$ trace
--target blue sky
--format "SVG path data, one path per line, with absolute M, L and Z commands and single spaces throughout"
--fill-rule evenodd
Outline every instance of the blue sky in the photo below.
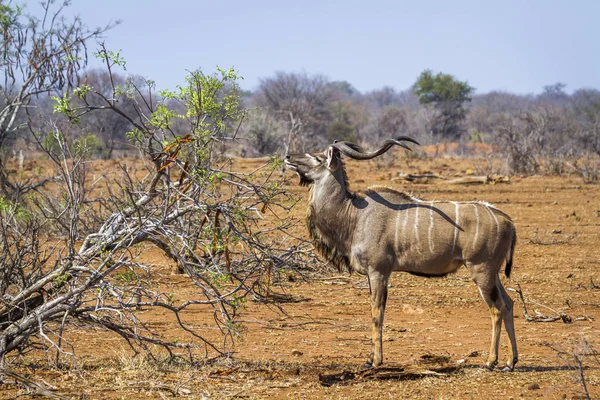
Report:
M 123 22 L 105 35 L 106 46 L 114 50 L 122 49 L 129 73 L 142 75 L 156 81 L 159 88 L 172 88 L 183 82 L 186 71 L 198 68 L 210 73 L 216 66 L 235 67 L 244 78 L 242 87 L 251 91 L 257 87 L 260 79 L 270 76 L 276 71 L 303 71 L 323 74 L 334 80 L 346 80 L 363 92 L 389 85 L 399 90 L 408 89 L 424 69 L 451 74 L 475 87 L 478 93 L 500 90 L 516 93 L 539 93 L 544 85 L 565 82 L 569 92 L 579 88 L 600 88 L 600 0 L 577 0 L 429 1 L 352 1 L 313 1 L 255 0 L 251 1 L 135 0 L 73 0 L 69 13 L 79 14 L 92 28 L 119 19 Z

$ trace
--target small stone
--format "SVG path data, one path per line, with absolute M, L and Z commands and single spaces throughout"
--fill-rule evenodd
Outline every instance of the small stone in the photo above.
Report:
M 190 395 L 192 393 L 190 389 L 184 388 L 180 388 L 178 391 L 180 395 Z
M 300 351 L 296 349 L 293 349 L 291 352 L 292 355 L 295 356 L 299 356 L 303 355 L 303 352 Z
M 539 384 L 535 383 L 533 384 L 529 386 L 528 385 L 528 390 L 539 390 L 540 388 Z

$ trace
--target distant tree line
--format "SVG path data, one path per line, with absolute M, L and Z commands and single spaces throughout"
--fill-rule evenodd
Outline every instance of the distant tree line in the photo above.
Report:
M 467 143 L 480 142 L 497 146 L 509 155 L 512 168 L 520 172 L 533 172 L 537 168 L 535 158 L 544 156 L 561 157 L 581 156 L 587 153 L 600 155 L 600 91 L 593 89 L 580 89 L 571 94 L 566 93 L 564 84 L 559 83 L 544 87 L 542 93 L 535 95 L 521 95 L 496 91 L 484 94 L 474 94 L 474 88 L 450 75 L 425 70 L 416 80 L 412 88 L 399 92 L 390 86 L 360 94 L 349 82 L 331 81 L 320 75 L 281 72 L 261 81 L 257 90 L 247 95 L 246 106 L 254 111 L 243 129 L 254 144 L 248 147 L 248 155 L 263 155 L 284 149 L 289 145 L 296 151 L 307 151 L 318 148 L 335 140 L 349 140 L 368 145 L 378 143 L 386 138 L 401 134 L 412 136 L 424 144 L 451 142 Z
M 397 135 L 410 135 L 425 145 L 456 142 L 462 155 L 467 154 L 466 143 L 485 143 L 494 146 L 507 157 L 510 170 L 520 173 L 533 173 L 539 170 L 539 159 L 600 155 L 600 91 L 596 89 L 580 89 L 569 95 L 562 83 L 545 86 L 540 94 L 523 95 L 497 91 L 477 95 L 474 88 L 450 75 L 424 70 L 410 89 L 400 91 L 388 86 L 364 93 L 359 92 L 349 82 L 332 80 L 322 75 L 311 75 L 305 72 L 278 72 L 261 80 L 255 91 L 243 93 L 243 106 L 249 113 L 237 130 L 238 145 L 227 149 L 232 153 L 246 158 L 290 151 L 312 151 L 336 140 L 347 140 L 370 146 Z M 133 129 L 129 121 L 116 114 L 100 110 L 107 100 L 97 96 L 95 100 L 100 111 L 80 115 L 80 125 L 95 138 L 96 157 L 109 158 L 131 155 L 133 147 L 125 135 Z M 90 70 L 80 77 L 85 84 L 108 97 L 113 86 L 124 86 L 127 80 L 145 82 L 142 78 L 112 74 L 112 79 L 105 70 Z M 30 110 L 36 108 L 36 119 L 65 118 L 52 113 L 55 102 L 42 96 L 31 100 Z M 5 148 L 15 149 L 27 141 L 26 136 L 15 131 L 3 139 Z M 130 94 L 117 99 L 123 108 L 135 113 L 134 102 Z M 154 94 L 145 101 L 158 101 L 161 95 Z M 141 91 L 135 95 L 141 98 L 149 96 Z M 19 117 L 26 118 L 23 111 Z

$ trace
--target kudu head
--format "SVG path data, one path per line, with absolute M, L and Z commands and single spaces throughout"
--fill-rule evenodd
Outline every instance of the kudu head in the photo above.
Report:
M 297 173 L 300 179 L 300 185 L 305 186 L 317 181 L 329 175 L 339 175 L 338 178 L 343 179 L 343 168 L 340 156 L 342 154 L 356 160 L 368 160 L 376 157 L 386 152 L 396 145 L 406 149 L 411 150 L 404 142 L 419 143 L 410 137 L 402 136 L 396 138 L 386 140 L 380 148 L 373 152 L 369 152 L 358 145 L 347 141 L 336 142 L 328 146 L 327 150 L 323 153 L 287 154 L 284 161 L 287 168 Z

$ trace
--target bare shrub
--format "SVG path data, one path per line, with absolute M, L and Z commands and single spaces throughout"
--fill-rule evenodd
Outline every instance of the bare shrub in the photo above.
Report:
M 495 139 L 506 156 L 507 167 L 509 171 L 516 173 L 529 174 L 537 173 L 539 169 L 539 165 L 536 158 L 539 149 L 540 131 L 529 128 L 525 120 L 521 117 L 517 118 L 509 115 L 505 115 L 500 118 L 494 130 Z
M 44 14 L 40 17 L 23 14 L 24 7 L 10 3 L 2 4 L 2 39 L 0 43 L 1 84 L 0 89 L 0 194 L 9 199 L 17 199 L 21 194 L 38 187 L 35 182 L 24 185 L 20 185 L 11 180 L 6 171 L 6 151 L 8 143 L 20 137 L 27 124 L 27 113 L 33 100 L 51 92 L 71 88 L 77 84 L 80 70 L 87 64 L 87 43 L 111 28 L 111 25 L 91 30 L 83 23 L 79 17 L 65 18 L 65 9 L 69 2 L 42 1 L 41 6 Z
M 395 155 L 393 151 L 388 153 L 384 154 L 374 160 L 375 165 L 377 169 L 393 167 L 397 159 L 396 153 Z
M 576 161 L 575 166 L 577 170 L 583 179 L 585 183 L 598 183 L 600 179 L 600 159 L 597 157 L 588 156 L 580 159 Z
M 143 88 L 130 80 L 124 88 L 114 86 L 110 97 L 85 84 L 57 99 L 56 108 L 76 124 L 86 112 L 109 112 L 119 114 L 136 128 L 128 135 L 144 156 L 144 174 L 133 174 L 123 165 L 118 180 L 103 178 L 90 182 L 86 159 L 90 148 L 85 136 L 67 137 L 53 121 L 46 121 L 52 128 L 48 134 L 31 128 L 31 134 L 49 157 L 61 177 L 55 185 L 23 197 L 19 203 L 3 198 L 0 209 L 0 245 L 3 249 L 0 265 L 0 359 L 2 366 L 16 362 L 18 355 L 42 348 L 57 366 L 65 356 L 76 364 L 74 349 L 63 333 L 75 322 L 102 327 L 122 337 L 136 353 L 143 352 L 153 358 L 166 354 L 171 359 L 182 357 L 190 361 L 229 354 L 229 346 L 242 331 L 236 315 L 247 299 L 265 300 L 267 276 L 273 270 L 288 268 L 302 269 L 311 254 L 309 245 L 288 233 L 295 221 L 277 215 L 278 210 L 287 210 L 294 203 L 277 179 L 281 160 L 277 158 L 249 173 L 236 172 L 231 161 L 222 155 L 223 144 L 235 138 L 244 112 L 240 108 L 236 73 L 232 70 L 219 70 L 216 74 L 206 75 L 199 71 L 190 73 L 187 86 L 176 92 L 163 91 L 160 99 L 152 94 L 152 84 Z M 135 260 L 143 244 L 157 247 L 180 266 L 197 288 L 198 298 L 182 298 L 158 289 L 155 283 L 160 272 Z M 174 317 L 180 327 L 192 340 L 183 342 L 157 334 L 138 317 L 138 309 L 158 308 Z M 209 339 L 201 329 L 188 325 L 182 317 L 189 309 L 199 307 L 212 314 L 221 339 Z M 127 96 L 136 102 L 136 113 L 132 115 L 120 109 L 119 96 Z M 121 62 L 117 55 L 102 49 L 100 54 L 110 70 Z M 184 105 L 186 113 L 175 113 L 168 103 L 174 101 Z M 60 234 L 58 241 L 42 240 L 50 231 Z M 178 134 L 172 128 L 178 119 L 180 129 L 186 128 L 187 134 Z
M 285 127 L 285 124 L 275 118 L 263 109 L 251 109 L 247 118 L 242 127 L 243 132 L 248 141 L 241 146 L 240 152 L 243 157 L 249 156 L 253 157 L 276 153 L 278 151 L 285 150 L 288 138 L 288 132 Z
M 575 379 L 580 383 L 582 392 L 587 399 L 592 400 L 592 398 L 589 392 L 585 374 L 586 367 L 586 363 L 593 363 L 600 367 L 600 353 L 594 349 L 594 342 L 582 336 L 577 340 L 573 340 L 568 347 L 548 344 L 546 345 L 557 353 L 558 358 L 567 362 L 572 369 L 576 371 L 576 375 Z
M 479 159 L 475 161 L 475 168 L 478 175 L 487 175 L 485 176 L 498 175 L 499 173 L 499 168 L 496 155 L 492 152 L 488 152 L 484 154 L 484 159 Z
M 305 73 L 287 73 L 280 71 L 273 77 L 266 78 L 261 80 L 257 91 L 256 100 L 257 105 L 267 110 L 279 121 L 287 126 L 288 138 L 286 145 L 286 153 L 290 147 L 297 151 L 308 151 L 325 138 L 325 123 L 329 118 L 328 103 L 331 99 L 331 92 L 328 78 L 322 75 L 309 75 Z
M 562 175 L 566 173 L 568 167 L 567 156 L 560 154 L 556 154 L 555 156 L 548 158 L 547 157 L 543 158 L 541 162 L 544 170 L 546 174 L 555 175 Z

